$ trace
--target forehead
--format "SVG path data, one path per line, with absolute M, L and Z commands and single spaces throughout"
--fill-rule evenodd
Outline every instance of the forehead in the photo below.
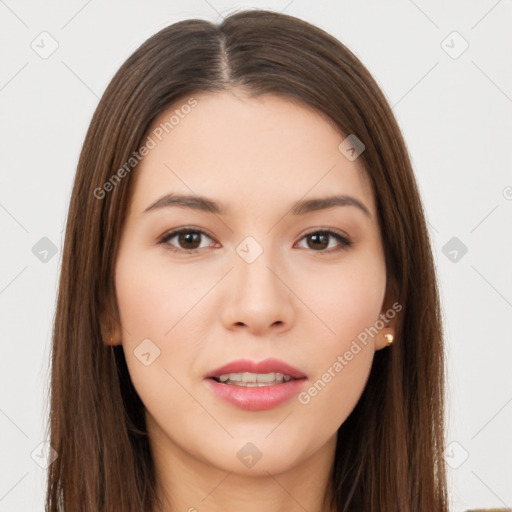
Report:
M 277 206 L 283 202 L 294 202 L 305 196 L 316 196 L 336 193 L 352 195 L 364 200 L 369 209 L 373 210 L 373 197 L 370 181 L 358 160 L 350 161 L 337 149 L 345 137 L 329 119 L 296 100 L 272 95 L 250 97 L 239 90 L 212 93 L 201 93 L 184 98 L 168 109 L 160 113 L 152 124 L 146 136 L 153 140 L 154 146 L 142 160 L 136 170 L 137 177 L 132 202 L 134 209 L 141 211 L 153 200 L 164 193 L 175 192 L 217 197 L 223 204 L 262 208 L 265 204 Z

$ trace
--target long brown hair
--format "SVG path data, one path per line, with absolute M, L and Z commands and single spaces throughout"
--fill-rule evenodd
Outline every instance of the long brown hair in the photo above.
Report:
M 338 511 L 445 512 L 448 506 L 444 462 L 444 359 L 438 287 L 424 212 L 404 140 L 387 100 L 366 68 L 343 44 L 325 32 L 295 17 L 268 11 L 254 10 L 235 13 L 218 25 L 202 20 L 187 20 L 168 26 L 142 44 L 119 69 L 103 94 L 87 132 L 77 168 L 68 215 L 53 336 L 49 422 L 49 442 L 59 456 L 48 468 L 47 512 L 154 511 L 158 504 L 154 470 L 144 418 L 144 407 L 131 382 L 121 346 L 107 346 L 103 341 L 105 322 L 113 325 L 119 320 L 114 283 L 116 253 L 136 170 L 128 171 L 110 187 L 104 186 L 140 147 L 154 118 L 163 110 L 199 92 L 214 92 L 240 86 L 254 96 L 270 94 L 298 100 L 327 117 L 344 135 L 355 134 L 366 146 L 359 158 L 372 183 L 382 235 L 389 281 L 396 284 L 396 299 L 402 306 L 392 348 L 376 352 L 368 383 L 355 409 L 340 427 L 332 475 L 333 505 Z

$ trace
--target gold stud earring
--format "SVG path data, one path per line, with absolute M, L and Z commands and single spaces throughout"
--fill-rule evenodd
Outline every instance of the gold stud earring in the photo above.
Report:
M 393 336 L 392 334 L 385 334 L 384 337 L 386 338 L 387 342 L 387 346 L 390 346 L 393 342 L 394 337 Z

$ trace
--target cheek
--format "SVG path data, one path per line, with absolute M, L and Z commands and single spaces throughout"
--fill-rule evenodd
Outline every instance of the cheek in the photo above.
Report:
M 293 431 L 287 433 L 293 438 L 300 438 L 302 443 L 311 451 L 315 450 L 319 443 L 334 435 L 352 412 L 357 404 L 364 390 L 371 368 L 374 352 L 371 346 L 367 345 L 356 349 L 348 361 L 345 355 L 345 351 L 335 351 L 326 359 L 324 368 L 312 377 L 308 386 L 298 396 L 295 417 L 298 421 L 294 426 Z
M 367 328 L 373 325 L 380 314 L 386 286 L 386 272 L 384 262 L 378 257 L 379 253 L 369 251 L 355 257 L 349 257 L 340 263 L 332 265 L 317 265 L 301 275 L 309 276 L 302 285 L 303 293 L 307 298 L 307 304 L 318 318 L 318 332 L 324 341 L 322 345 L 324 353 L 330 353 L 334 350 L 340 350 Z
M 316 324 L 315 343 L 310 345 L 308 360 L 314 371 L 310 385 L 297 399 L 313 415 L 321 415 L 332 428 L 339 426 L 351 412 L 363 391 L 368 378 L 374 356 L 373 327 L 379 318 L 386 285 L 385 264 L 373 253 L 337 266 L 317 267 L 315 275 L 306 282 L 304 290 L 308 290 L 309 306 L 317 318 L 312 317 L 308 325 Z
M 189 370 L 194 367 L 195 360 L 202 347 L 198 344 L 191 344 L 190 340 L 201 339 L 206 326 L 213 321 L 209 311 L 205 311 L 200 301 L 219 278 L 211 269 L 206 269 L 200 274 L 185 269 L 181 270 L 166 264 L 165 258 L 146 255 L 134 248 L 133 252 L 127 249 L 121 254 L 116 264 L 116 291 L 122 329 L 123 348 L 127 365 L 134 385 L 146 406 L 169 407 L 169 396 L 162 392 L 165 388 L 169 394 L 179 396 L 180 387 L 178 382 L 187 382 Z M 173 380 L 173 376 L 179 381 Z
M 165 341 L 171 338 L 189 312 L 193 313 L 193 309 L 208 290 L 215 276 L 210 275 L 200 276 L 195 272 L 192 276 L 189 271 L 165 265 L 165 258 L 145 256 L 139 253 L 138 257 L 121 256 L 117 262 L 116 271 L 116 289 L 121 321 L 125 330 L 123 337 L 129 332 L 131 338 L 152 338 Z

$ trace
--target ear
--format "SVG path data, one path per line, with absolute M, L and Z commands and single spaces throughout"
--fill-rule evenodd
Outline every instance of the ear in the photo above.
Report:
M 375 350 L 380 350 L 390 346 L 388 338 L 390 334 L 394 339 L 396 336 L 396 326 L 399 313 L 402 309 L 402 305 L 398 303 L 397 299 L 398 295 L 398 288 L 394 280 L 388 280 L 386 288 L 386 291 L 379 317 L 383 324 L 376 337 L 374 338 Z
M 122 341 L 121 330 L 119 327 L 106 327 L 102 324 L 101 330 L 102 334 L 102 338 L 105 345 L 112 345 L 110 346 L 122 345 Z
M 122 330 L 119 323 L 116 319 L 116 315 L 111 312 L 111 308 L 107 305 L 102 308 L 100 321 L 102 338 L 105 345 L 108 346 L 122 345 Z

